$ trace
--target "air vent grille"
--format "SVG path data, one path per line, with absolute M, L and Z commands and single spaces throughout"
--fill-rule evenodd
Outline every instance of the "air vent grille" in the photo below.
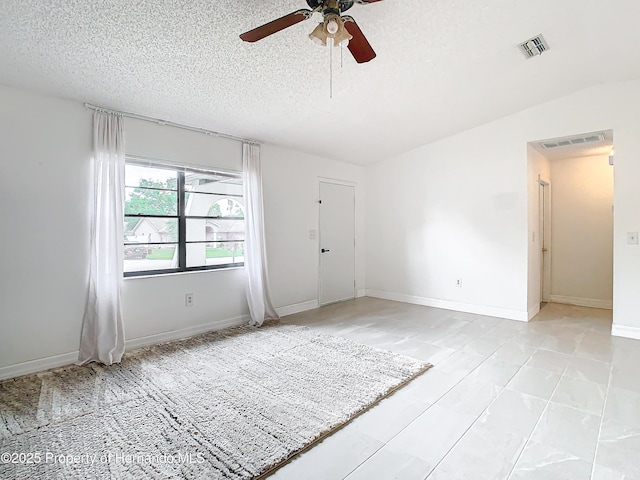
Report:
M 605 137 L 603 133 L 598 133 L 594 134 L 589 134 L 585 136 L 573 137 L 565 138 L 556 140 L 552 140 L 540 142 L 540 147 L 547 149 L 569 146 L 574 145 L 581 145 L 593 143 L 600 142 L 604 141 Z
M 527 59 L 541 54 L 549 49 L 548 43 L 541 34 L 534 37 L 519 45 L 519 48 L 523 54 Z

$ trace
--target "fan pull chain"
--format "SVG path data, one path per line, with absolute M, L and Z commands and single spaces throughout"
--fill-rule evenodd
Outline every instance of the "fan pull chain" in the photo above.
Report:
M 330 99 L 334 98 L 333 97 L 333 54 L 332 56 L 333 48 L 333 39 L 329 39 L 330 62 Z

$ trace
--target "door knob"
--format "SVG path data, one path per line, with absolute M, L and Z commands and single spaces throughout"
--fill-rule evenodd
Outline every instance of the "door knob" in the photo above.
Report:
M 321 253 L 331 252 L 329 251 L 331 250 L 322 248 L 321 251 Z

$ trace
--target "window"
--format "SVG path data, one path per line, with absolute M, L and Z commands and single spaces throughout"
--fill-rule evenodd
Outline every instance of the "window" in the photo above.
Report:
M 170 166 L 127 158 L 125 168 L 124 275 L 128 276 L 201 270 L 243 265 L 244 245 L 244 212 L 241 174 Z

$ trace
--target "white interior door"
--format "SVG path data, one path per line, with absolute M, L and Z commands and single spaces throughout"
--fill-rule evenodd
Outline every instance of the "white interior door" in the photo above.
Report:
M 319 301 L 322 305 L 355 298 L 355 187 L 351 186 L 324 182 L 320 182 L 320 223 L 319 227 L 320 265 L 320 283 Z

